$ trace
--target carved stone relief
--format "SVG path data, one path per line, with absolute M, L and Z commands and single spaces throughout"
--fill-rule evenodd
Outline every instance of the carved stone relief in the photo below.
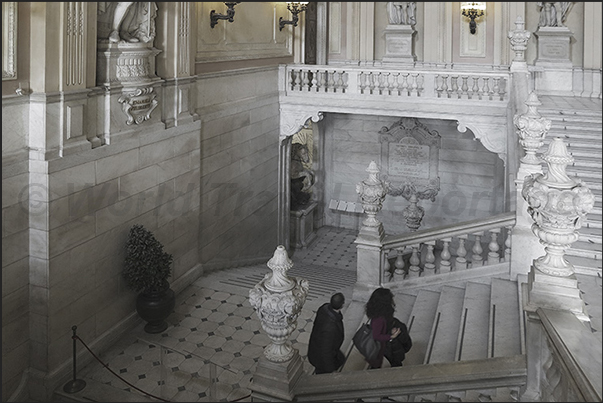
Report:
M 17 2 L 2 2 L 2 33 L 3 37 L 2 42 L 2 50 L 3 68 L 2 79 L 5 80 L 17 79 L 16 53 L 17 39 Z
M 406 185 L 414 185 L 420 193 L 424 193 L 424 198 L 434 199 L 439 189 L 438 163 L 441 138 L 437 131 L 430 130 L 415 118 L 402 118 L 390 127 L 384 127 L 380 130 L 381 154 L 381 166 L 384 171 L 384 179 L 390 183 L 388 193 L 395 196 L 403 195 Z

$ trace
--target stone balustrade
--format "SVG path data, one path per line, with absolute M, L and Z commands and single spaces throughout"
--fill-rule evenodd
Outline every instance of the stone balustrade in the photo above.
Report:
M 486 220 L 478 220 L 436 229 L 430 229 L 394 236 L 386 236 L 382 242 L 383 264 L 383 280 L 388 281 L 399 281 L 412 278 L 432 276 L 457 271 L 461 271 L 510 261 L 511 231 L 515 223 L 515 213 L 511 212 L 491 217 Z
M 338 94 L 372 96 L 413 97 L 431 99 L 443 98 L 486 101 L 508 101 L 508 89 L 509 77 L 508 73 L 492 73 L 453 71 L 405 70 L 348 66 L 341 68 L 327 66 L 305 65 L 287 65 L 285 75 L 287 81 L 285 89 L 287 95 L 293 95 L 297 93 Z

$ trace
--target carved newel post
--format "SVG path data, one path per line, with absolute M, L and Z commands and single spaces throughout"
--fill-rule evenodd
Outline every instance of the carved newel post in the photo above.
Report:
M 526 70 L 527 72 L 527 67 L 525 59 L 525 51 L 526 51 L 528 42 L 531 36 L 531 32 L 525 30 L 525 24 L 521 16 L 518 16 L 515 22 L 516 29 L 508 32 L 508 39 L 510 40 L 511 48 L 515 53 L 515 56 L 512 63 L 519 63 L 525 65 Z
M 547 174 L 533 174 L 525 178 L 522 195 L 529 205 L 528 211 L 534 221 L 531 229 L 544 246 L 546 254 L 534 260 L 529 276 L 529 305 L 558 309 L 568 309 L 578 314 L 583 312 L 583 304 L 574 274 L 574 266 L 564 258 L 565 251 L 580 237 L 577 231 L 581 226 L 587 214 L 594 207 L 594 195 L 581 181 L 570 178 L 566 173 L 566 166 L 574 161 L 561 138 L 555 137 L 543 157 L 548 167 Z
M 513 120 L 516 127 L 519 138 L 519 142 L 525 150 L 525 154 L 520 160 L 520 173 L 523 169 L 525 174 L 536 173 L 542 172 L 541 165 L 541 160 L 537 157 L 536 153 L 544 143 L 544 139 L 551 126 L 551 120 L 539 115 L 537 108 L 541 103 L 538 99 L 535 92 L 531 92 L 528 97 L 525 103 L 528 109 L 526 113 L 521 115 L 515 115 Z
M 263 328 L 272 342 L 264 350 L 264 356 L 258 363 L 251 388 L 255 392 L 257 397 L 266 396 L 276 397 L 280 399 L 291 400 L 291 390 L 303 372 L 303 364 L 297 349 L 293 348 L 288 338 L 297 326 L 297 320 L 307 297 L 309 286 L 308 281 L 299 277 L 287 277 L 287 271 L 293 267 L 293 262 L 289 259 L 285 246 L 279 245 L 276 249 L 273 256 L 267 263 L 272 272 L 265 275 L 261 281 L 249 291 L 249 302 L 255 310 Z
M 368 217 L 362 222 L 363 226 L 360 230 L 360 236 L 375 237 L 380 240 L 384 233 L 382 224 L 376 217 L 377 213 L 382 209 L 382 204 L 387 193 L 387 184 L 379 179 L 378 175 L 380 171 L 376 163 L 372 160 L 366 170 L 369 174 L 369 179 L 358 183 L 356 186 L 356 191 L 359 195 L 364 209 Z

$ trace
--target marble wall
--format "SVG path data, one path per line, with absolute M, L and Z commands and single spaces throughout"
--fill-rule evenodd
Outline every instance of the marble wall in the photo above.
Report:
M 420 229 L 429 228 L 491 216 L 502 212 L 504 171 L 502 162 L 496 154 L 489 151 L 477 140 L 469 130 L 462 134 L 456 130 L 456 122 L 431 119 L 420 119 L 422 123 L 431 130 L 437 131 L 441 136 L 441 148 L 439 152 L 439 164 L 440 190 L 434 202 L 422 200 L 418 203 L 426 210 Z M 389 127 L 400 119 L 394 117 L 359 115 L 328 114 L 324 119 L 325 147 L 325 155 L 332 155 L 331 160 L 326 162 L 325 175 L 325 224 L 355 229 L 360 229 L 363 214 L 351 211 L 342 211 L 334 207 L 332 200 L 352 202 L 358 206 L 360 201 L 355 189 L 356 183 L 369 178 L 365 170 L 372 159 L 379 164 L 381 152 L 378 131 L 384 126 Z M 386 234 L 396 234 L 409 232 L 401 211 L 410 204 L 402 197 L 386 196 L 382 211 L 376 216 L 383 223 Z

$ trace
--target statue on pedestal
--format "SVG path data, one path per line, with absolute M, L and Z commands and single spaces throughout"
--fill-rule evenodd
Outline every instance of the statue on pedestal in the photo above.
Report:
M 146 43 L 150 43 L 154 40 L 155 34 L 155 19 L 157 15 L 157 7 L 155 2 L 99 2 L 98 11 L 98 39 L 107 39 L 114 44 L 123 41 L 133 43 L 139 42 Z
M 416 23 L 415 11 L 416 7 L 416 2 L 387 2 L 387 8 L 388 14 L 389 24 L 396 25 L 415 25 Z
M 537 5 L 540 11 L 539 27 L 564 27 L 564 23 L 573 3 L 574 2 L 537 2 Z
M 291 210 L 303 209 L 309 202 L 312 196 L 311 189 L 314 184 L 314 173 L 303 165 L 310 162 L 309 153 L 307 145 L 299 143 L 293 143 L 291 150 L 291 165 L 290 169 L 291 189 Z

